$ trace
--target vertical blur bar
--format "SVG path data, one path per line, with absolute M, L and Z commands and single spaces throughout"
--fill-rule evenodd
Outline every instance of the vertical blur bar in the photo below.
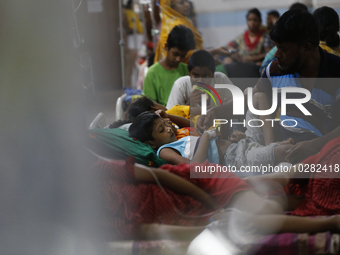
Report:
M 0 247 L 2 254 L 100 254 L 92 237 L 97 236 L 100 232 L 95 221 L 100 211 L 99 199 L 94 194 L 95 175 L 90 171 L 88 156 L 84 148 L 85 127 L 83 107 L 80 102 L 82 94 L 76 86 L 79 68 L 77 68 L 79 56 L 74 47 L 71 29 L 73 8 L 70 0 L 32 0 L 28 1 L 13 0 L 0 2 L 0 72 L 1 82 L 0 105 L 1 126 L 0 147 Z
M 206 115 L 207 111 L 207 96 L 206 94 L 202 94 L 201 97 L 201 115 Z
M 124 37 L 123 20 L 123 13 L 122 4 L 122 0 L 119 0 L 119 15 L 120 21 L 119 19 L 120 27 L 120 42 L 119 42 L 121 50 L 121 59 L 122 77 L 122 89 L 124 89 L 126 85 L 125 82 L 125 61 L 124 48 L 126 44 L 125 40 L 124 42 Z

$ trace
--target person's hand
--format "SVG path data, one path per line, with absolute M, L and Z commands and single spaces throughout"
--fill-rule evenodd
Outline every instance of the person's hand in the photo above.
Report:
M 168 118 L 162 118 L 165 124 L 165 126 L 172 126 L 172 121 Z
M 216 55 L 226 56 L 230 56 L 235 53 L 231 52 L 230 52 L 228 48 L 223 46 L 221 47 L 215 48 L 213 51 L 213 55 L 217 54 Z
M 194 89 L 191 93 L 189 97 L 190 99 L 190 104 L 191 106 L 195 106 L 199 103 L 201 102 L 201 95 L 205 93 L 205 92 L 199 89 Z
M 242 61 L 242 62 L 246 63 L 247 62 L 252 62 L 251 59 L 252 58 L 248 55 L 244 55 L 240 56 L 240 57 Z
M 216 106 L 211 108 L 207 111 L 207 114 L 203 120 L 205 122 L 203 122 L 201 127 L 203 130 L 207 130 L 208 129 L 212 126 L 213 126 L 214 120 L 217 119 L 217 107 L 219 107 L 220 106 Z M 198 122 L 197 125 L 199 124 Z
M 217 137 L 218 135 L 217 130 L 215 129 L 210 129 L 205 131 L 204 130 L 204 134 L 208 134 L 209 136 L 209 140 L 211 140 Z
M 230 139 L 231 142 L 236 143 L 237 143 L 242 139 L 246 138 L 246 137 L 245 133 L 244 133 L 240 131 L 234 131 L 231 136 Z
M 196 127 L 196 131 L 199 136 L 202 136 L 203 132 L 204 134 L 205 129 L 203 128 L 205 119 L 205 115 L 201 115 L 197 120 Z
M 291 144 L 295 144 L 295 142 L 293 138 L 288 138 L 288 139 L 280 142 L 276 142 L 280 145 Z
M 320 149 L 318 145 L 316 140 L 309 140 L 311 141 L 306 141 L 300 142 L 293 146 L 291 149 L 287 150 L 287 153 L 286 160 L 291 163 L 294 164 L 301 162 L 310 156 L 314 155 L 318 153 Z
M 160 117 L 164 119 L 169 118 L 168 114 L 163 110 L 158 110 L 154 112 L 156 113 L 156 114 L 160 116 Z

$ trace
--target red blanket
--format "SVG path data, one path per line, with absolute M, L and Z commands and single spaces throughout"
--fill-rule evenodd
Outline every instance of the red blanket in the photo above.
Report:
M 212 210 L 191 197 L 178 194 L 166 188 L 166 195 L 158 185 L 147 183 L 138 183 L 134 177 L 133 167 L 134 159 L 130 158 L 126 161 L 121 161 L 117 160 L 111 161 L 99 161 L 95 166 L 96 171 L 102 172 L 105 177 L 101 185 L 105 197 L 106 209 L 107 215 L 103 217 L 102 222 L 108 230 L 111 240 L 135 238 L 138 231 L 138 227 L 142 224 L 149 224 L 154 223 L 183 226 L 206 225 L 210 215 L 203 217 L 196 217 L 213 211 Z M 213 196 L 221 207 L 225 205 L 234 194 L 239 191 L 249 189 L 248 184 L 230 172 L 228 178 L 217 178 L 213 179 L 203 178 L 190 178 L 190 164 L 181 164 L 176 166 L 170 165 L 165 165 L 160 168 L 180 176 L 195 184 L 205 190 Z M 210 177 L 219 177 L 217 172 Z M 206 162 L 199 165 L 211 165 Z M 183 217 L 183 213 L 185 215 L 190 217 Z M 177 214 L 177 210 L 182 214 Z
M 310 166 L 311 178 L 308 185 L 308 189 L 305 195 L 305 198 L 301 204 L 295 210 L 293 214 L 302 216 L 313 215 L 329 215 L 340 214 L 340 138 L 336 138 L 325 145 L 319 154 L 313 156 L 307 159 L 303 162 L 315 167 L 314 171 Z

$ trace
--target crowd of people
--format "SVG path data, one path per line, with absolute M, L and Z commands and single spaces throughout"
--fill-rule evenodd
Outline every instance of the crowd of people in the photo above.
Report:
M 340 219 L 336 216 L 320 219 L 283 215 L 287 208 L 294 210 L 294 215 L 334 215 L 340 213 L 340 206 L 333 201 L 330 188 L 322 190 L 324 196 L 314 197 L 310 195 L 314 187 L 327 180 L 329 188 L 339 185 L 337 178 L 319 179 L 317 173 L 310 174 L 293 171 L 294 167 L 316 165 L 339 167 L 340 161 L 340 84 L 336 78 L 340 78 L 339 17 L 331 7 L 321 7 L 310 13 L 305 5 L 299 3 L 291 6 L 288 11 L 280 15 L 275 9 L 267 13 L 267 26 L 263 26 L 261 14 L 257 8 L 250 9 L 246 16 L 248 29 L 234 40 L 219 48 L 203 49 L 203 41 L 189 17 L 192 13 L 192 8 L 188 0 L 161 0 L 159 4 L 162 14 L 161 32 L 153 64 L 149 69 L 144 80 L 142 96 L 130 105 L 126 119 L 114 123 L 109 127 L 125 129 L 130 137 L 152 148 L 160 159 L 168 163 L 159 169 L 135 164 L 132 158 L 125 161 L 112 161 L 100 160 L 95 166 L 110 174 L 110 180 L 104 189 L 110 207 L 108 225 L 114 238 L 169 238 L 191 240 L 202 231 L 213 213 L 221 209 L 237 209 L 251 228 L 262 233 L 340 231 Z M 276 111 L 263 115 L 255 114 L 246 107 L 245 115 L 234 115 L 236 92 L 226 89 L 214 89 L 215 84 L 233 84 L 226 73 L 217 72 L 220 61 L 225 65 L 236 63 L 254 65 L 262 75 L 251 90 L 245 90 L 241 96 L 248 98 L 256 110 L 265 111 L 274 107 Z M 192 165 L 208 166 L 215 165 L 234 166 L 238 169 L 242 166 L 278 165 L 283 162 L 291 164 L 288 173 L 273 173 L 257 176 L 245 176 L 240 173 L 228 173 L 227 178 L 223 178 L 217 173 L 209 177 L 189 176 Z M 297 173 L 307 180 L 307 191 L 305 200 L 295 205 L 266 197 L 258 190 L 259 186 L 266 187 L 276 183 L 286 192 Z M 301 95 L 295 88 L 304 89 L 310 93 L 310 99 L 300 104 L 292 104 L 291 100 L 301 101 Z M 240 129 L 229 125 L 232 121 L 245 124 Z M 216 119 L 228 121 L 216 127 Z M 291 101 L 286 105 L 282 102 L 286 95 Z M 218 93 L 221 102 L 216 101 L 213 92 Z M 207 108 L 206 114 L 201 115 L 204 104 Z M 201 100 L 208 97 L 208 103 L 203 104 Z M 278 100 L 277 91 L 283 98 Z M 274 223 L 279 225 L 273 230 Z M 218 218 L 223 220 L 223 213 Z

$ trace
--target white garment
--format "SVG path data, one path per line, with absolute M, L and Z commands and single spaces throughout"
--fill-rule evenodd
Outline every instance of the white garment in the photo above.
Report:
M 184 76 L 179 78 L 175 81 L 175 82 L 173 86 L 169 97 L 168 100 L 166 108 L 169 109 L 176 105 L 189 105 L 190 101 L 189 97 L 192 91 L 192 87 L 190 76 Z M 233 84 L 230 80 L 224 73 L 220 72 L 216 72 L 215 71 L 214 76 L 213 84 Z M 216 90 L 220 97 L 222 101 L 225 99 L 229 100 L 233 98 L 232 97 L 231 92 L 227 89 L 216 89 Z

